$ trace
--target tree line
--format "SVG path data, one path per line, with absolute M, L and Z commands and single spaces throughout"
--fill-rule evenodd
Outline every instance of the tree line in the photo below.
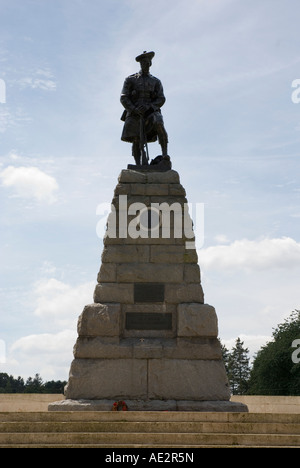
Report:
M 30 377 L 25 381 L 20 376 L 16 379 L 11 375 L 6 374 L 8 373 L 0 373 L 0 393 L 29 393 L 62 394 L 65 386 L 67 382 L 58 380 L 59 381 L 49 381 L 43 382 L 42 377 L 37 373 L 34 377 Z
M 235 345 L 230 351 L 222 344 L 223 358 L 232 394 L 247 395 L 300 395 L 300 310 L 295 310 L 285 321 L 274 329 L 272 336 L 272 340 L 262 347 L 255 356 L 252 364 L 250 365 L 249 349 L 244 347 L 244 342 L 237 338 Z M 44 382 L 38 373 L 25 381 L 20 376 L 16 379 L 12 376 L 5 373 L 0 373 L 0 393 L 62 393 L 67 381 L 54 381 Z M 298 343 L 299 349 L 295 351 L 294 343 Z
M 278 325 L 274 330 L 272 334 L 272 340 L 262 347 L 255 356 L 252 365 L 250 366 L 249 350 L 244 345 L 240 338 L 237 338 L 235 345 L 230 352 L 223 344 L 222 347 L 223 358 L 232 394 L 249 395 L 279 395 L 286 396 L 293 395 L 297 396 L 300 395 L 300 351 L 295 350 L 295 342 L 300 347 L 300 310 L 295 310 L 283 323 Z

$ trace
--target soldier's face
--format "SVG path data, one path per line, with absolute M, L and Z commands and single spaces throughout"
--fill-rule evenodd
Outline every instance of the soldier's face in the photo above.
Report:
M 144 73 L 148 73 L 151 65 L 151 60 L 147 58 L 143 58 L 140 63 L 141 64 L 141 68 Z

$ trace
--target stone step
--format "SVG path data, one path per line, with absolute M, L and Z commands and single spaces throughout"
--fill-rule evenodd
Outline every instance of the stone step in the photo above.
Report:
M 111 445 L 124 445 L 159 446 L 174 445 L 183 446 L 190 445 L 201 446 L 206 445 L 217 446 L 232 445 L 237 446 L 241 445 L 250 446 L 300 446 L 300 435 L 290 434 L 244 434 L 222 433 L 146 433 L 142 432 L 138 433 L 111 433 L 107 432 L 103 433 L 86 433 L 82 432 L 74 433 L 67 432 L 63 433 L 29 433 L 0 433 L 0 445 L 15 444 L 13 445 L 44 444 L 53 444 L 57 445 L 76 444 L 100 444 L 104 446 Z
M 300 414 L 286 413 L 250 413 L 200 412 L 142 411 L 129 411 L 125 412 L 121 411 L 116 412 L 110 411 L 76 411 L 72 412 L 64 411 L 59 412 L 0 412 L 0 422 L 46 422 L 75 421 L 87 422 L 91 421 L 108 422 L 120 421 L 153 422 L 221 422 L 236 423 L 240 422 L 245 423 L 289 423 L 300 424 Z
M 0 413 L 0 448 L 121 448 L 182 448 L 271 447 L 300 447 L 300 414 L 244 413 L 157 412 L 83 412 L 67 412 L 39 412 L 26 413 L 14 412 Z
M 50 433 L 52 432 L 59 433 L 138 433 L 142 432 L 147 434 L 154 433 L 170 433 L 174 434 L 181 433 L 220 433 L 243 434 L 289 434 L 300 435 L 300 423 L 269 423 L 247 422 L 228 423 L 224 422 L 139 422 L 126 422 L 122 421 L 108 422 L 97 422 L 93 421 L 87 422 L 83 421 L 77 422 L 72 421 L 48 422 L 30 422 L 0 422 L 0 435 L 6 433 Z

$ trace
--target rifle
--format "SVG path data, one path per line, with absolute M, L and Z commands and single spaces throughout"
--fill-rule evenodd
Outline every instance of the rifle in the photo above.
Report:
M 149 163 L 149 157 L 147 141 L 147 137 L 145 131 L 145 122 L 143 117 L 141 114 L 140 119 L 140 149 L 142 157 L 142 165 L 148 165 Z

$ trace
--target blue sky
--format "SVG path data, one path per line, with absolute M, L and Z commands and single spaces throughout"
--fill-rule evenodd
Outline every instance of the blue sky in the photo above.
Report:
M 1 0 L 0 63 L 0 199 L 1 240 L 0 371 L 26 377 L 38 372 L 46 379 L 67 378 L 76 332 L 77 318 L 85 304 L 91 303 L 103 245 L 96 233 L 98 204 L 111 201 L 119 172 L 132 162 L 130 145 L 120 141 L 122 108 L 119 99 L 124 77 L 138 70 L 134 57 L 144 50 L 156 51 L 151 72 L 162 80 L 167 100 L 162 110 L 170 141 L 169 149 L 174 169 L 178 171 L 190 202 L 205 205 L 204 245 L 198 253 L 206 302 L 215 306 L 218 314 L 220 338 L 230 347 L 239 335 L 253 353 L 271 337 L 273 328 L 299 306 L 300 241 L 299 228 L 300 211 L 299 154 L 300 132 L 300 105 L 292 101 L 292 82 L 300 77 L 299 32 L 300 6 L 298 0 L 187 0 L 154 0 L 150 3 L 143 0 Z M 154 142 L 150 147 L 150 157 L 159 155 L 159 146 Z

